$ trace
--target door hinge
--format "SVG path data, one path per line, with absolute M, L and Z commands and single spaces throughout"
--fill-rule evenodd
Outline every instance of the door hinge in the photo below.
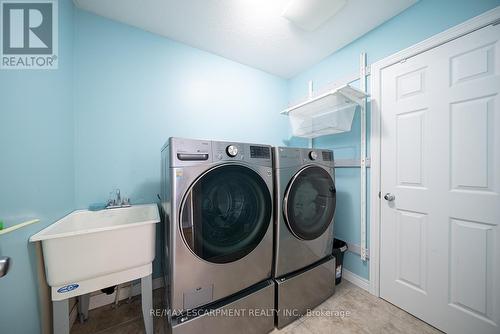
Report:
M 381 197 L 381 191 L 379 191 L 378 194 L 379 200 Z

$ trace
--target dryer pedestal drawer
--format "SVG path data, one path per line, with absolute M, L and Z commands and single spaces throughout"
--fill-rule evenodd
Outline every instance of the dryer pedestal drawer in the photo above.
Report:
M 209 308 L 192 310 L 186 317 L 181 317 L 173 320 L 170 329 L 172 334 L 230 334 L 234 333 L 249 334 L 264 334 L 273 331 L 274 327 L 274 297 L 275 289 L 273 280 L 268 280 L 229 298 Z
M 276 308 L 277 326 L 280 329 L 306 313 L 307 311 L 313 309 L 334 294 L 335 290 L 335 258 L 330 257 L 306 269 L 281 278 L 276 278 L 277 302 Z

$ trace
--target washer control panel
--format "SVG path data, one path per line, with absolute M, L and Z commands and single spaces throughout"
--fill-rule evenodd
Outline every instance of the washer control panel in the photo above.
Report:
M 199 140 L 172 137 L 162 149 L 162 151 L 169 147 L 169 167 L 189 166 L 219 162 L 230 161 L 240 161 L 261 166 L 272 167 L 272 161 L 271 146 L 267 145 L 249 144 L 245 143 Z
M 213 141 L 212 145 L 214 161 L 245 161 L 267 166 L 268 165 L 272 165 L 271 147 L 266 145 L 260 145 L 248 144 L 233 142 L 219 142 Z
M 235 157 L 238 153 L 238 147 L 234 145 L 230 145 L 226 147 L 226 154 L 230 157 Z
M 271 157 L 271 148 L 268 146 L 261 146 L 251 145 L 250 148 L 250 157 L 253 158 L 266 159 L 270 159 Z

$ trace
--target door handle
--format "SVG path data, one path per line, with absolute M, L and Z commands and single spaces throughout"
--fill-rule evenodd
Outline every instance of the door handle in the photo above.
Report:
M 391 193 L 387 193 L 384 195 L 384 199 L 390 202 L 395 200 L 395 195 Z
M 8 274 L 10 263 L 10 258 L 8 257 L 0 257 L 0 278 Z

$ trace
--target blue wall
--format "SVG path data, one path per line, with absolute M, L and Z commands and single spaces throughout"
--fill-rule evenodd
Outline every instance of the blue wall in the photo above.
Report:
M 52 71 L 0 71 L 0 217 L 10 225 L 35 217 L 43 219 L 41 223 L 0 237 L 0 255 L 12 256 L 14 264 L 8 275 L 0 280 L 0 333 L 39 333 L 39 317 L 36 272 L 33 247 L 28 244 L 28 237 L 76 208 L 86 208 L 91 203 L 105 201 L 113 188 L 121 187 L 123 195 L 131 197 L 133 203 L 155 202 L 159 188 L 160 166 L 160 149 L 169 136 L 177 136 L 244 141 L 281 145 L 288 136 L 287 120 L 277 112 L 286 106 L 287 81 L 269 74 L 143 31 L 75 9 L 69 0 L 59 2 L 59 69 Z M 155 262 L 155 275 L 159 275 L 159 261 Z
M 144 31 L 78 10 L 76 11 L 75 42 L 74 108 L 75 112 L 75 166 L 76 206 L 83 209 L 93 202 L 106 200 L 113 189 L 119 187 L 122 193 L 131 197 L 133 203 L 156 202 L 160 186 L 160 149 L 170 136 L 216 139 L 283 145 L 283 140 L 288 137 L 287 119 L 278 113 L 286 104 L 287 84 L 285 80 L 191 47 L 158 36 Z
M 10 225 L 32 218 L 42 218 L 42 223 L 0 237 L 0 255 L 11 255 L 15 262 L 9 275 L 0 280 L 0 333 L 35 333 L 39 331 L 39 315 L 33 249 L 28 243 L 28 237 L 73 209 L 87 207 L 91 202 L 105 201 L 112 189 L 118 187 L 136 203 L 155 201 L 159 186 L 159 148 L 169 136 L 178 136 L 249 141 L 281 145 L 288 136 L 287 119 L 277 114 L 287 102 L 306 96 L 308 79 L 314 79 L 317 88 L 356 71 L 359 52 L 367 51 L 369 62 L 373 62 L 500 4 L 499 0 L 464 1 L 422 0 L 410 9 L 287 82 L 262 72 L 154 35 L 74 9 L 71 0 L 59 1 L 59 69 L 54 71 L 0 71 L 0 217 Z M 359 170 L 346 170 L 337 171 L 339 198 L 336 229 L 337 236 L 358 244 Z M 317 139 L 314 144 L 319 147 L 334 147 L 338 158 L 359 158 L 359 116 L 357 114 L 353 132 Z M 367 278 L 367 266 L 362 264 L 356 256 L 348 254 L 345 259 L 346 268 Z M 304 141 L 294 141 L 290 143 L 304 145 Z
M 4 220 L 8 226 L 33 218 L 41 219 L 40 223 L 0 237 L 0 255 L 11 256 L 13 264 L 8 275 L 0 279 L 0 333 L 39 333 L 39 318 L 36 270 L 33 246 L 28 244 L 28 237 L 72 210 L 74 206 L 73 123 L 72 103 L 73 43 L 73 7 L 71 1 L 59 1 L 59 70 L 0 70 L 0 219 Z
M 286 104 L 287 84 L 285 80 L 191 47 L 112 21 L 78 10 L 75 15 L 75 72 L 74 76 L 75 146 L 75 184 L 76 206 L 83 209 L 93 202 L 105 202 L 113 189 L 120 188 L 123 195 L 131 198 L 132 203 L 146 203 L 157 202 L 157 195 L 160 191 L 160 149 L 170 136 L 215 139 L 283 145 L 283 140 L 288 137 L 287 119 L 278 113 Z M 157 254 L 154 265 L 155 276 L 161 276 L 161 234 L 157 232 Z
M 500 5 L 500 0 L 421 0 L 405 11 L 303 72 L 289 80 L 288 91 L 288 101 L 294 101 L 307 97 L 308 80 L 313 80 L 314 86 L 320 89 L 326 85 L 356 73 L 359 69 L 359 56 L 360 52 L 366 52 L 369 64 L 388 56 L 421 41 L 488 10 Z M 337 169 L 338 209 L 336 215 L 335 229 L 336 237 L 354 244 L 360 244 L 359 212 L 360 200 L 359 169 Z M 314 147 L 329 148 L 334 149 L 336 158 L 347 159 L 359 159 L 359 140 L 360 136 L 359 127 L 359 111 L 357 111 L 352 132 L 318 138 L 314 142 Z M 361 261 L 358 255 L 348 252 L 345 257 L 344 262 L 345 268 L 367 279 L 370 265 Z

